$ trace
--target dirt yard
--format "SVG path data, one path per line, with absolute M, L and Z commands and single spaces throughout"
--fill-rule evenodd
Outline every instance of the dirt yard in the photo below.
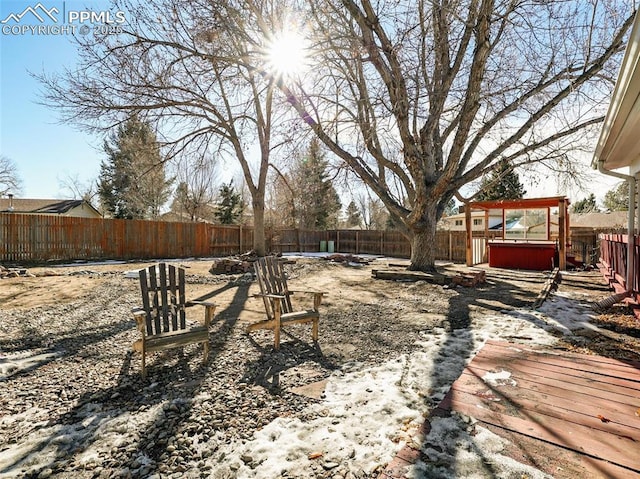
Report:
M 368 265 L 333 263 L 319 259 L 298 257 L 287 267 L 290 288 L 327 291 L 321 310 L 320 342 L 314 348 L 309 327 L 293 325 L 283 337 L 280 351 L 273 351 L 271 332 L 244 333 L 246 325 L 264 318 L 262 301 L 251 296 L 259 290 L 250 275 L 210 275 L 211 260 L 176 262 L 187 269 L 187 296 L 215 302 L 218 306 L 211 332 L 212 353 L 208 365 L 201 365 L 202 352 L 197 346 L 155 354 L 148 361 L 149 377 L 139 377 L 140 359 L 130 349 L 137 336 L 130 312 L 140 301 L 137 280 L 126 278 L 124 273 L 146 267 L 149 263 L 106 263 L 29 269 L 36 277 L 0 279 L 0 477 L 105 477 L 201 477 L 376 478 L 417 425 L 439 401 L 486 338 L 531 342 L 545 346 L 640 359 L 639 327 L 624 314 L 593 315 L 593 321 L 608 329 L 604 335 L 575 329 L 567 333 L 547 314 L 528 311 L 547 278 L 541 273 L 487 269 L 487 282 L 475 288 L 445 287 L 424 282 L 410 283 L 371 279 L 371 269 L 387 267 L 389 260 L 379 259 Z M 585 315 L 590 303 L 611 294 L 597 272 L 567 273 L 559 289 Z M 455 477 L 455 464 L 436 464 L 442 474 L 413 477 Z M 465 267 L 444 263 L 439 269 L 451 276 Z M 379 384 L 383 406 L 372 396 Z M 192 307 L 190 319 L 197 320 L 202 312 Z M 326 434 L 321 438 L 314 436 L 320 429 Z

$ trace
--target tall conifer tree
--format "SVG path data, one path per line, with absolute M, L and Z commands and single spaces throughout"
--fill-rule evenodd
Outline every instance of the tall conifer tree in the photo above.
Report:
M 522 199 L 526 193 L 518 175 L 513 169 L 510 163 L 503 160 L 499 164 L 492 172 L 481 180 L 480 193 L 476 196 L 476 200 L 481 201 L 487 201 L 505 199 Z
M 224 184 L 220 187 L 219 194 L 219 199 L 215 216 L 221 224 L 236 224 L 241 220 L 244 210 L 244 203 L 240 194 L 235 189 L 233 185 L 233 179 L 228 184 Z
M 102 161 L 98 183 L 98 191 L 102 204 L 108 213 L 114 218 L 135 219 L 156 218 L 169 197 L 172 180 L 167 178 L 164 163 L 155 134 L 148 125 L 134 116 L 121 125 L 104 144 L 104 150 L 108 158 Z
M 297 209 L 299 216 L 299 227 L 309 229 L 324 229 L 337 226 L 338 218 L 341 207 L 340 199 L 327 173 L 328 162 L 317 138 L 315 138 L 310 142 L 307 154 L 299 161 L 293 175 L 296 180 L 298 195 L 298 204 Z

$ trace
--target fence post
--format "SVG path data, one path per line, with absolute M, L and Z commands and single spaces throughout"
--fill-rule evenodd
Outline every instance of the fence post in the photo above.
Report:
M 465 228 L 466 234 L 465 245 L 466 253 L 465 251 L 466 263 L 467 266 L 473 266 L 472 238 L 471 209 L 470 203 L 466 202 L 465 205 Z

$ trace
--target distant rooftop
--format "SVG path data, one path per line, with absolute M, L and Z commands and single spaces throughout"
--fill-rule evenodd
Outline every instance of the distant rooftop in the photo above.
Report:
M 70 200 L 50 199 L 0 198 L 0 212 L 30 213 L 51 214 L 63 214 L 74 208 L 85 204 L 92 208 L 94 207 L 85 200 Z M 10 210 L 10 204 L 14 208 Z
M 615 211 L 607 213 L 595 212 L 578 214 L 576 213 L 570 215 L 570 225 L 575 227 L 606 228 L 627 228 L 628 211 Z

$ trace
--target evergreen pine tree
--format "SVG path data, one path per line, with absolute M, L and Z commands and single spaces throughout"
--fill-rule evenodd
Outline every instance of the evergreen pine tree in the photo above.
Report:
M 244 210 L 244 203 L 240 194 L 235 189 L 233 185 L 233 179 L 228 184 L 224 184 L 220 187 L 219 194 L 219 200 L 217 204 L 217 210 L 215 214 L 216 219 L 222 224 L 228 225 L 233 224 L 237 224 L 239 220 L 241 220 Z
M 101 163 L 98 185 L 98 191 L 102 204 L 113 218 L 133 219 L 154 218 L 158 216 L 162 207 L 169 197 L 172 180 L 166 178 L 164 164 L 156 137 L 149 125 L 134 117 L 118 127 L 117 131 L 104 144 L 104 150 L 108 158 Z
M 350 228 L 353 227 L 362 227 L 362 217 L 360 212 L 354 200 L 352 200 L 348 205 L 346 211 L 346 215 L 347 217 L 346 222 L 346 226 Z
M 606 192 L 603 201 L 603 205 L 607 211 L 628 211 L 629 205 L 629 188 L 627 182 L 622 182 L 616 187 Z
M 310 143 L 308 153 L 298 164 L 294 176 L 297 180 L 299 227 L 309 229 L 324 229 L 337 226 L 338 218 L 341 207 L 340 198 L 326 172 L 328 165 L 318 139 L 314 138 Z
M 581 213 L 600 212 L 599 208 L 597 206 L 595 195 L 596 194 L 592 193 L 587 197 L 574 203 L 571 209 L 571 213 Z
M 522 199 L 526 193 L 523 186 L 520 181 L 519 176 L 512 168 L 508 161 L 502 160 L 497 164 L 495 169 L 487 176 L 483 177 L 480 187 L 480 191 L 476 198 L 477 201 L 487 201 L 505 199 Z

